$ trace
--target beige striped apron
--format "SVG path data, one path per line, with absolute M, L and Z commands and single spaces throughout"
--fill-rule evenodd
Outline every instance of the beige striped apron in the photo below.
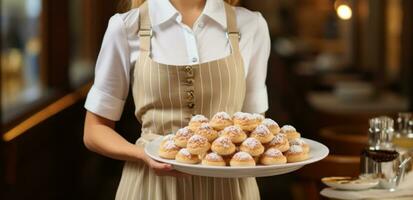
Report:
M 153 61 L 150 56 L 150 43 L 152 32 L 148 13 L 147 2 L 140 7 L 139 32 L 141 45 L 140 56 L 134 68 L 132 83 L 133 96 L 136 109 L 135 115 L 142 125 L 142 133 L 136 144 L 142 147 L 148 142 L 161 135 L 167 134 L 187 125 L 192 115 L 200 113 L 210 118 L 215 112 L 225 111 L 231 114 L 241 110 L 245 94 L 245 79 L 243 63 L 239 48 L 239 37 L 234 10 L 231 6 L 225 3 L 229 41 L 232 50 L 230 55 L 221 59 L 196 65 L 176 66 L 161 64 Z M 126 162 L 115 199 L 139 199 L 162 200 L 166 199 L 175 200 L 238 199 L 252 200 L 259 199 L 259 193 L 255 178 L 220 178 L 193 176 L 185 178 L 165 177 L 156 176 L 143 162 Z

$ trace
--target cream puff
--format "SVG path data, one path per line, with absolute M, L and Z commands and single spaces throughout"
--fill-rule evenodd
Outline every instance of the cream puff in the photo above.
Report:
M 210 148 L 210 144 L 208 141 L 208 139 L 200 135 L 194 135 L 188 140 L 187 145 L 187 147 L 186 147 L 191 154 L 200 155 L 201 155 L 207 152 Z
M 259 141 L 264 144 L 270 142 L 274 137 L 274 136 L 270 131 L 265 125 L 259 125 L 251 132 L 250 137 L 256 138 Z
M 287 158 L 283 155 L 281 151 L 275 148 L 270 148 L 265 151 L 265 153 L 261 156 L 260 161 L 260 163 L 264 165 L 268 165 L 283 164 L 287 162 Z
M 229 137 L 222 136 L 213 141 L 213 142 L 211 146 L 211 150 L 216 153 L 224 156 L 233 154 L 236 150 L 236 146 L 234 145 Z
M 238 112 L 234 114 L 233 119 L 234 125 L 236 125 L 238 126 L 245 131 L 251 131 L 255 129 L 260 123 L 260 119 L 256 116 L 253 115 L 249 113 Z
M 304 152 L 303 148 L 299 145 L 292 145 L 289 150 L 285 153 L 286 158 L 287 156 L 287 161 L 288 163 L 297 162 L 303 161 L 308 159 L 309 156 L 308 153 Z
M 210 121 L 210 126 L 216 130 L 219 131 L 224 129 L 224 128 L 233 124 L 233 122 L 230 116 L 225 112 L 219 112 L 215 114 Z
M 252 115 L 255 119 L 259 121 L 259 123 L 262 123 L 265 118 L 263 115 L 255 113 L 252 114 Z
M 166 159 L 174 159 L 176 155 L 180 149 L 180 147 L 176 146 L 173 140 L 168 140 L 161 144 L 158 152 L 159 156 Z
M 242 152 L 238 152 L 235 154 L 234 155 L 230 161 L 230 166 L 236 166 L 243 167 L 254 166 L 256 165 L 254 159 L 249 153 L 240 151 Z
M 297 139 L 290 140 L 289 143 L 291 145 L 299 145 L 303 148 L 304 152 L 308 153 L 310 151 L 310 147 L 304 140 L 300 138 L 295 138 Z
M 289 125 L 285 125 L 281 128 L 280 133 L 282 133 L 286 135 L 288 140 L 292 140 L 298 138 L 300 138 L 301 137 L 299 132 L 297 132 L 295 128 L 293 126 Z
M 240 150 L 244 152 L 246 152 L 253 156 L 257 156 L 261 155 L 264 151 L 265 150 L 264 146 L 256 139 L 251 137 L 249 139 L 248 137 L 245 141 L 244 140 L 240 146 Z
M 188 127 L 194 132 L 202 125 L 200 124 L 207 123 L 209 122 L 208 118 L 207 118 L 203 115 L 196 115 L 194 116 L 193 116 L 189 122 Z
M 269 118 L 267 118 L 263 120 L 262 123 L 264 125 L 269 129 L 271 133 L 275 135 L 279 133 L 280 132 L 280 128 L 278 124 L 279 123 L 277 123 L 273 120 Z
M 289 142 L 285 134 L 280 133 L 280 134 L 275 135 L 273 139 L 267 144 L 267 148 L 275 148 L 283 152 L 287 151 L 290 147 Z
M 217 138 L 218 136 L 218 132 L 211 127 L 208 123 L 205 123 L 201 124 L 195 133 L 196 135 L 200 135 L 203 136 L 208 139 L 209 142 L 211 142 Z
M 236 126 L 229 126 L 225 128 L 220 132 L 220 136 L 224 136 L 229 137 L 234 144 L 237 144 L 243 142 L 247 137 L 247 135 L 240 127 Z
M 202 162 L 203 165 L 214 166 L 226 166 L 226 163 L 222 156 L 214 152 L 212 152 L 207 154 L 203 157 Z
M 161 143 L 161 145 L 167 141 L 173 141 L 175 136 L 174 134 L 170 134 L 163 136 Z
M 176 153 L 175 160 L 178 162 L 188 164 L 196 164 L 200 162 L 200 160 L 197 155 L 194 155 L 190 153 L 188 149 L 184 148 L 181 148 L 177 154 Z
M 186 127 L 179 129 L 176 133 L 174 139 L 175 144 L 178 146 L 183 148 L 186 147 L 188 141 L 190 137 L 192 137 L 194 133 L 193 134 L 192 130 L 187 127 Z

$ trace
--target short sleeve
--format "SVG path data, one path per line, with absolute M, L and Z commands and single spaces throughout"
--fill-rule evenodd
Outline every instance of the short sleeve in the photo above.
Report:
M 119 120 L 123 111 L 124 104 L 128 94 L 130 77 L 130 55 L 126 32 L 125 31 L 123 19 L 116 13 L 109 21 L 107 29 L 104 36 L 99 54 L 96 62 L 94 83 L 88 94 L 85 104 L 85 108 L 89 111 L 105 118 L 115 121 Z
M 267 72 L 267 66 L 271 48 L 271 44 L 268 27 L 266 21 L 258 11 L 256 16 L 257 20 L 257 24 L 256 31 L 253 37 L 252 53 L 249 65 L 248 72 L 246 79 L 246 94 L 244 103 L 243 107 L 243 111 L 247 112 L 256 113 L 265 113 L 268 109 L 268 97 L 266 84 L 265 84 Z

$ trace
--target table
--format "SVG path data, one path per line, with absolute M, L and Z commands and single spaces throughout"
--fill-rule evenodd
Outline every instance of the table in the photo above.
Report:
M 365 200 L 369 199 L 374 200 L 372 199 L 389 200 L 413 200 L 413 172 L 411 172 L 406 175 L 405 180 L 401 182 L 397 190 L 393 192 L 389 192 L 388 190 L 380 189 L 373 189 L 358 191 L 354 191 L 336 190 L 332 188 L 327 188 L 323 189 L 320 193 L 322 196 L 334 199 L 351 200 L 361 200 L 361 199 Z

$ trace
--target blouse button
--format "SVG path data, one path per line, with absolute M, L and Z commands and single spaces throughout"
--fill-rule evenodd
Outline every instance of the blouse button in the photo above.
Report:
M 186 72 L 188 76 L 193 76 L 193 70 L 192 66 L 186 66 L 185 68 L 185 72 Z
M 193 100 L 194 96 L 194 91 L 193 90 L 189 90 L 188 92 L 187 90 L 187 100 L 190 100 L 188 101 Z
M 191 102 L 190 104 L 189 102 L 187 106 L 189 106 L 187 107 L 191 109 L 194 108 L 195 104 Z
M 185 82 L 186 85 L 191 86 L 194 84 L 194 79 L 188 78 Z

